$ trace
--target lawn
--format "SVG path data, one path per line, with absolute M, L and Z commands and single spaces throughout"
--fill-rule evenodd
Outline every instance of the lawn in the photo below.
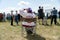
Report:
M 56 24 L 58 25 L 54 25 L 54 23 L 51 27 L 51 25 L 46 26 L 48 25 L 41 25 L 41 22 L 40 25 L 38 21 L 37 20 L 36 32 L 35 36 L 29 35 L 28 35 L 24 37 L 22 37 L 21 30 L 21 22 L 19 22 L 19 26 L 18 27 L 14 21 L 14 26 L 12 26 L 11 27 L 10 22 L 6 21 L 8 22 L 0 22 L 0 40 L 60 40 L 60 25 Z M 50 24 L 50 20 L 48 20 L 48 24 Z M 59 21 L 58 20 L 58 22 L 59 22 Z M 25 33 L 25 32 L 24 31 L 24 33 Z

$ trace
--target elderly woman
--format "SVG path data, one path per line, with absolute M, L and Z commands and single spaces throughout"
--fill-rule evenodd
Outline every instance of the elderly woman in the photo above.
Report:
M 27 34 L 32 34 L 33 32 L 33 30 L 36 25 L 36 15 L 32 12 L 31 8 L 27 8 L 29 9 L 24 9 L 23 13 L 21 10 L 20 14 L 22 17 L 22 27 L 25 27 Z

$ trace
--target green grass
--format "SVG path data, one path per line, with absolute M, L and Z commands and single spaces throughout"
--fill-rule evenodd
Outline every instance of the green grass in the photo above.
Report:
M 58 25 L 54 25 L 54 24 L 51 26 L 41 25 L 41 21 L 39 25 L 39 23 L 37 20 L 36 34 L 35 38 L 34 36 L 32 36 L 22 37 L 21 34 L 21 22 L 19 22 L 19 26 L 18 27 L 14 21 L 14 25 L 16 26 L 12 26 L 11 27 L 10 22 L 0 22 L 0 40 L 23 40 L 21 39 L 26 40 L 45 40 L 43 39 L 50 40 L 60 40 L 60 26 Z M 50 20 L 48 20 L 48 24 L 50 24 Z M 24 33 L 25 33 L 25 32 L 24 31 Z

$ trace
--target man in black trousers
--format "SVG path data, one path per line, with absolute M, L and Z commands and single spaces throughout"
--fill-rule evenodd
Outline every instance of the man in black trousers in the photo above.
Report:
M 54 20 L 54 22 L 55 26 L 57 22 L 57 10 L 55 8 L 55 6 L 51 12 L 51 26 Z
M 13 26 L 13 9 L 11 12 L 11 26 Z
M 18 26 L 18 21 L 19 23 L 18 18 L 18 11 L 16 10 L 15 21 Z

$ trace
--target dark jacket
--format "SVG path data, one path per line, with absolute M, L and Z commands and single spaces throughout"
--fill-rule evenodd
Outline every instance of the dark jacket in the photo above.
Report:
M 43 9 L 39 9 L 38 12 L 38 16 L 43 17 L 44 17 L 44 14 Z

